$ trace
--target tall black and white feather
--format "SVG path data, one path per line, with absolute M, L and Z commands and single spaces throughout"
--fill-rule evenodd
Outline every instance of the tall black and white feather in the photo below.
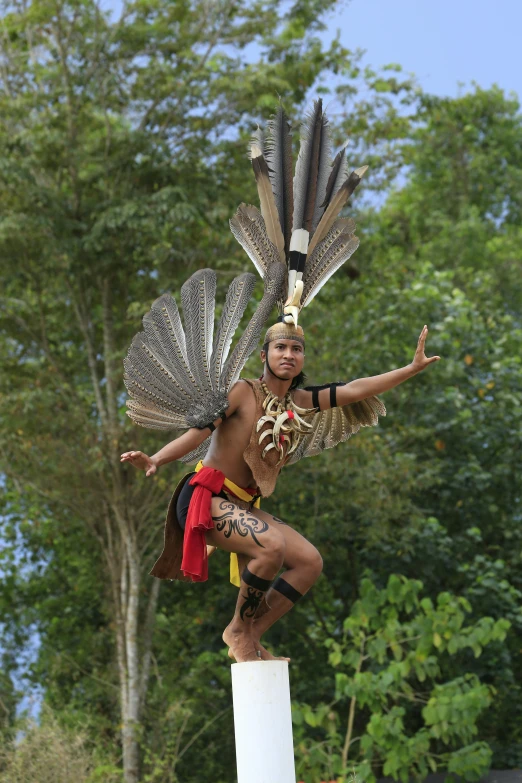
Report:
M 280 262 L 286 260 L 288 276 L 280 309 L 296 289 L 297 283 L 302 280 L 304 288 L 299 307 L 309 304 L 330 276 L 348 259 L 358 246 L 358 239 L 353 235 L 354 227 L 338 216 L 366 172 L 367 166 L 362 166 L 349 173 L 344 146 L 331 161 L 331 142 L 328 121 L 320 98 L 314 102 L 301 127 L 300 150 L 292 179 L 292 135 L 289 119 L 280 105 L 265 134 L 258 128 L 251 141 L 252 162 L 260 196 L 261 212 L 252 206 L 241 205 L 230 224 L 233 234 L 246 251 L 261 276 L 265 276 L 268 268 L 278 257 Z
M 294 177 L 294 197 L 293 230 L 304 229 L 311 234 L 317 225 L 324 211 L 323 206 L 326 194 L 326 188 L 331 170 L 331 144 L 327 118 L 323 112 L 321 99 L 315 101 L 312 110 L 306 117 L 301 130 L 301 144 Z
M 325 209 L 339 190 L 348 177 L 349 173 L 346 157 L 346 144 L 337 154 L 333 160 L 331 170 L 326 187 L 325 198 L 322 207 Z
M 252 134 L 247 150 L 247 155 L 251 160 L 252 147 L 256 147 L 260 150 L 261 154 L 266 155 L 266 137 L 264 129 L 263 130 L 259 125 Z
M 274 118 L 268 122 L 268 132 L 264 141 L 264 153 L 269 169 L 269 174 L 285 243 L 285 255 L 288 260 L 292 228 L 294 203 L 293 192 L 293 173 L 292 136 L 291 125 L 285 112 L 280 104 Z

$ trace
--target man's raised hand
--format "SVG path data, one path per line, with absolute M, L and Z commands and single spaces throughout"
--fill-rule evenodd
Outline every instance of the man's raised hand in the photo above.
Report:
M 436 361 L 440 360 L 440 356 L 426 357 L 424 350 L 426 339 L 428 332 L 428 327 L 425 325 L 419 337 L 418 343 L 414 358 L 411 364 L 413 368 L 417 373 L 423 370 L 429 365 Z
M 157 470 L 157 464 L 148 456 L 140 451 L 130 451 L 122 454 L 121 453 L 120 462 L 129 462 L 138 469 L 146 471 L 146 476 L 153 475 Z

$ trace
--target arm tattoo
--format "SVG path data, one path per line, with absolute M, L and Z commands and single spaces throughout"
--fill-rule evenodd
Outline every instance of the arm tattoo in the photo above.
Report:
M 268 530 L 269 526 L 265 521 L 260 519 L 241 510 L 235 504 L 222 500 L 219 505 L 220 510 L 225 512 L 218 516 L 213 516 L 213 519 L 216 524 L 216 530 L 220 532 L 224 531 L 225 538 L 229 538 L 235 532 L 242 537 L 246 537 L 250 534 L 257 545 L 264 548 L 264 545 L 256 538 Z

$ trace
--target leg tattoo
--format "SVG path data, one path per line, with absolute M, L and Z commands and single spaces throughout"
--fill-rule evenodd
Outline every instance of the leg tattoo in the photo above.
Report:
M 212 516 L 218 532 L 224 531 L 225 538 L 229 538 L 235 532 L 242 537 L 246 537 L 250 534 L 257 545 L 264 548 L 264 545 L 259 541 L 257 537 L 265 532 L 269 529 L 269 525 L 263 520 L 245 511 L 238 510 L 235 504 L 225 501 L 221 501 L 219 505 L 220 510 L 225 512 L 218 516 Z
M 242 594 L 242 597 L 245 599 L 243 604 L 240 609 L 240 618 L 244 621 L 245 617 L 250 618 L 254 617 L 255 614 L 263 597 L 263 592 L 251 587 L 247 587 L 247 595 Z
M 266 591 L 269 589 L 271 582 L 254 574 L 246 567 L 242 575 L 242 580 L 247 587 L 247 595 L 242 594 L 244 601 L 240 609 L 240 616 L 243 622 L 245 618 L 253 618 L 257 610 Z

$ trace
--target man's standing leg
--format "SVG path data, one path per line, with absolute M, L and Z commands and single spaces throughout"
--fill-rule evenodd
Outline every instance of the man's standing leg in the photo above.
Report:
M 283 565 L 286 570 L 274 582 L 262 601 L 255 617 L 253 632 L 257 648 L 260 650 L 262 659 L 267 660 L 275 658 L 260 643 L 263 634 L 278 620 L 291 610 L 295 604 L 313 585 L 319 577 L 322 571 L 322 558 L 317 549 L 300 534 L 277 518 L 265 512 L 258 512 L 261 518 L 265 520 L 271 527 L 277 526 L 285 538 L 285 555 Z

